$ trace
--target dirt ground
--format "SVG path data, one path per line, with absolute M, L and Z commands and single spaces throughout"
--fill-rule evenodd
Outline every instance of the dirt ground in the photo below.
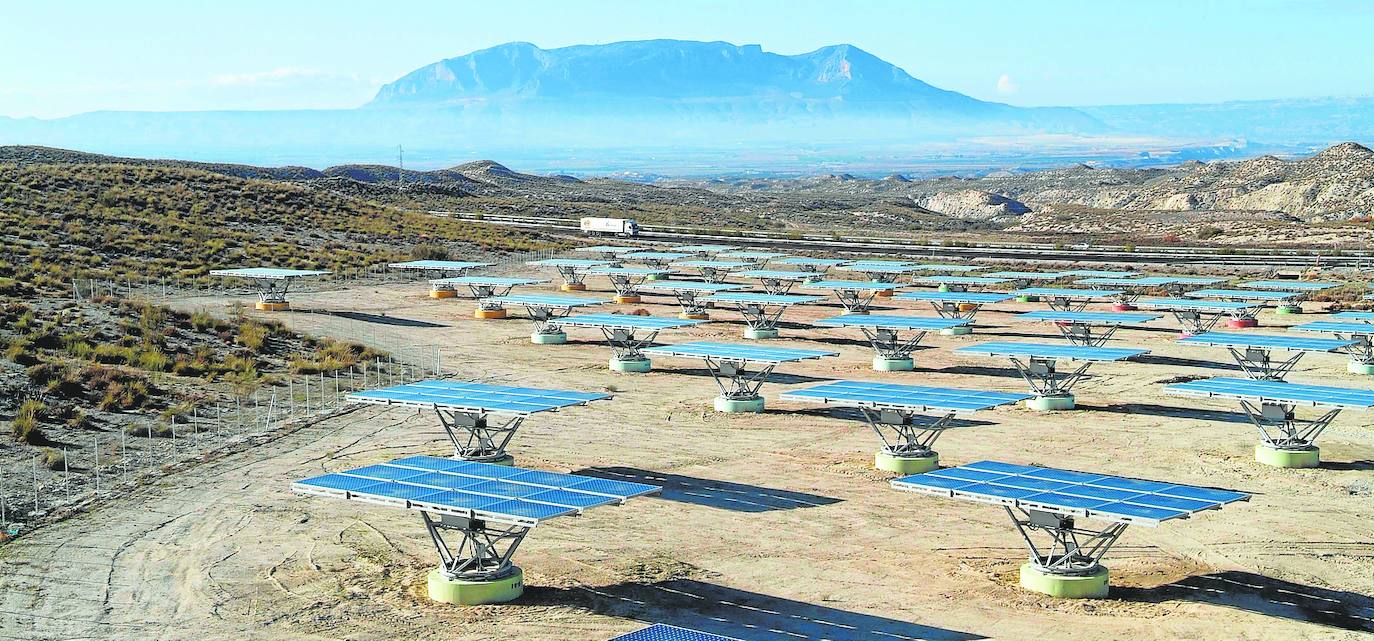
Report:
M 1138 362 L 1099 365 L 1077 391 L 1081 411 L 1045 415 L 1013 406 L 980 414 L 981 424 L 949 431 L 936 445 L 946 466 L 993 459 L 1222 487 L 1254 493 L 1251 501 L 1156 528 L 1132 526 L 1109 555 L 1112 597 L 1093 601 L 1056 600 L 1019 590 L 1015 574 L 1026 553 L 1006 515 L 996 507 L 895 491 L 871 464 L 878 438 L 852 414 L 775 400 L 787 388 L 845 378 L 1022 391 L 1025 385 L 1001 359 L 957 356 L 949 349 L 981 340 L 1059 338 L 1053 327 L 1015 321 L 1009 315 L 1041 304 L 1003 304 L 982 312 L 971 337 L 928 336 L 915 372 L 879 373 L 868 368 L 872 352 L 857 331 L 786 327 L 777 345 L 834 348 L 840 357 L 783 366 L 764 388 L 770 411 L 761 415 L 723 415 L 709 409 L 716 387 L 698 361 L 660 358 L 645 375 L 614 374 L 605 365 L 610 352 L 593 331 L 570 329 L 567 346 L 531 346 L 528 320 L 477 321 L 470 300 L 430 301 L 421 282 L 298 295 L 294 305 L 382 314 L 392 322 L 359 322 L 359 333 L 443 344 L 445 367 L 463 379 L 614 392 L 614 399 L 529 419 L 511 447 L 518 465 L 558 471 L 586 470 L 665 485 L 665 494 L 550 522 L 534 530 L 515 558 L 526 572 L 527 594 L 513 604 L 462 608 L 435 604 L 425 598 L 424 574 L 437 558 L 416 513 L 291 494 L 288 483 L 297 478 L 422 453 L 445 455 L 448 443 L 432 414 L 367 407 L 287 432 L 258 447 L 217 458 L 0 548 L 0 637 L 24 639 L 431 639 L 593 641 L 661 621 L 757 641 L 956 639 L 1356 639 L 1374 633 L 1374 417 L 1348 411 L 1321 437 L 1323 469 L 1280 471 L 1253 462 L 1254 431 L 1232 405 L 1163 396 L 1161 381 L 1180 375 L 1239 375 L 1223 350 L 1179 348 L 1172 318 L 1118 333 L 1117 344 L 1150 348 Z M 1308 355 L 1289 380 L 1364 387 L 1374 384 L 1345 373 L 1343 355 Z M 742 340 L 737 314 L 717 309 L 713 324 L 661 334 L 664 343 L 699 339 Z M 834 315 L 839 309 L 829 302 L 788 311 L 791 322 Z M 299 331 L 319 330 L 320 314 L 273 314 Z M 607 307 L 675 314 L 670 298 L 650 297 L 645 304 Z M 1265 313 L 1263 326 L 1306 321 L 1317 314 L 1287 320 Z M 191 309 L 224 302 L 196 298 L 179 303 Z M 931 313 L 908 302 L 890 306 Z

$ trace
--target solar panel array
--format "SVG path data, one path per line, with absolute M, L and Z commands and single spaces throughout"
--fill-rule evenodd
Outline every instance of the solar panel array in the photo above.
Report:
M 914 269 L 921 271 L 967 272 L 988 269 L 984 266 L 974 265 L 950 264 L 927 263 L 916 265 Z
M 1353 341 L 1334 339 L 1299 336 L 1260 334 L 1213 331 L 1181 338 L 1177 341 L 1182 344 L 1245 348 L 1249 347 L 1260 348 L 1324 352 L 1335 351 L 1351 345 Z
M 811 272 L 784 270 L 746 270 L 735 272 L 733 275 L 738 277 L 749 278 L 787 280 L 806 280 L 815 277 L 815 273 Z
M 639 289 L 658 291 L 685 291 L 708 292 L 718 292 L 743 289 L 747 289 L 748 285 L 728 283 L 711 283 L 700 281 L 650 281 L 641 285 Z
M 596 313 L 572 316 L 560 319 L 557 324 L 564 327 L 586 327 L 616 329 L 633 329 L 658 330 L 684 327 L 699 324 L 704 321 L 664 317 L 644 316 L 629 314 Z
M 1353 322 L 1317 321 L 1291 327 L 1290 329 L 1300 331 L 1346 334 L 1361 336 L 1368 336 L 1374 333 L 1374 324 L 1361 322 Z
M 1331 315 L 1331 318 L 1340 320 L 1363 321 L 1374 322 L 1374 312 L 1349 311 L 1345 311 Z
M 1219 289 L 1204 289 L 1187 292 L 1185 296 L 1199 298 L 1215 298 L 1249 300 L 1274 301 L 1288 300 L 1302 296 L 1298 293 L 1289 291 L 1280 292 L 1253 290 Z
M 670 270 L 646 268 L 622 267 L 605 266 L 603 267 L 597 267 L 586 270 L 585 273 L 591 275 L 617 275 L 640 276 L 646 276 L 670 273 Z
M 935 292 L 924 291 L 920 292 L 904 292 L 893 297 L 900 300 L 913 300 L 933 302 L 940 302 L 986 304 L 1001 302 L 1012 299 L 1015 295 L 1004 293 L 980 292 Z
M 493 266 L 493 263 L 461 261 L 433 260 L 416 260 L 389 264 L 387 267 L 401 269 L 439 270 L 458 271 Z
M 1167 394 L 1202 397 L 1219 397 L 1259 402 L 1367 410 L 1374 407 L 1374 391 L 1273 381 L 1225 377 L 1212 378 L 1167 385 L 1164 389 Z
M 643 249 L 642 247 L 626 246 L 611 246 L 600 245 L 596 246 L 582 247 L 575 248 L 575 251 L 581 252 L 598 253 L 619 254 L 635 252 Z
M 895 384 L 868 381 L 838 380 L 812 387 L 785 392 L 779 397 L 783 400 L 800 401 L 811 400 L 851 407 L 885 408 L 923 412 L 970 412 L 987 409 L 1031 398 L 1030 394 Z
M 607 300 L 583 297 L 546 294 L 511 294 L 511 295 L 487 298 L 482 300 L 489 303 L 508 304 L 520 306 L 562 308 L 569 308 L 598 305 L 611 302 Z
M 663 624 L 656 624 L 647 628 L 616 637 L 609 641 L 742 641 L 732 637 L 727 637 Z
M 1123 278 L 1100 277 L 1087 278 L 1075 281 L 1076 284 L 1134 287 L 1159 287 L 1177 282 L 1173 277 L 1155 277 Z
M 1330 282 L 1298 281 L 1268 280 L 1242 282 L 1238 286 L 1256 289 L 1277 290 L 1301 292 L 1319 291 L 1340 286 L 1342 283 Z
M 815 258 L 813 257 L 790 257 L 774 261 L 776 264 L 791 265 L 800 265 L 824 267 L 831 267 L 846 264 L 853 261 L 841 259 Z
M 989 277 L 1006 278 L 1020 280 L 1055 280 L 1064 277 L 1064 274 L 1060 272 L 1039 272 L 1017 271 L 999 271 L 986 274 Z
M 1130 325 L 1150 322 L 1162 318 L 1160 314 L 1144 313 L 1114 312 L 1080 311 L 1078 312 L 1049 310 L 1039 310 L 1018 314 L 1017 318 L 1049 322 L 1106 325 Z
M 1151 298 L 1149 299 L 1139 299 L 1133 303 L 1136 307 L 1160 309 L 1203 311 L 1231 311 L 1242 310 L 1254 307 L 1251 303 L 1236 301 L 1206 300 L 1179 298 Z
M 786 255 L 778 252 L 746 250 L 744 251 L 731 251 L 718 254 L 719 258 L 750 260 L 750 261 L 765 260 L 782 257 Z
M 813 303 L 824 299 L 823 297 L 815 296 L 755 293 L 749 292 L 725 292 L 698 299 L 704 302 L 712 302 L 735 303 L 769 305 L 791 305 Z
M 700 244 L 698 245 L 687 245 L 672 247 L 671 250 L 679 252 L 694 253 L 715 253 L 728 251 L 736 249 L 734 246 L 717 244 Z
M 491 413 L 524 416 L 611 398 L 605 394 L 549 389 L 494 385 L 446 380 L 431 380 L 352 393 L 347 396 L 347 402 L 387 405 L 398 405 L 483 413 Z
M 1066 288 L 1031 287 L 1017 290 L 1011 293 L 1017 296 L 1035 296 L 1057 298 L 1075 298 L 1092 300 L 1114 296 L 1123 293 L 1119 291 L 1088 289 Z
M 976 354 L 994 356 L 1012 356 L 1062 359 L 1101 362 L 1118 361 L 1148 353 L 1146 349 L 1094 347 L 1059 344 L 1046 344 L 994 341 L 956 348 L 955 353 Z
M 631 260 L 671 260 L 688 257 L 692 254 L 676 252 L 664 252 L 645 251 L 641 252 L 635 252 L 618 255 L 620 259 Z
M 842 271 L 853 271 L 877 273 L 895 273 L 899 274 L 910 273 L 917 270 L 912 266 L 900 263 L 877 263 L 857 262 L 846 265 L 837 266 L 836 269 Z
M 237 268 L 212 270 L 209 275 L 264 279 L 280 279 L 300 277 L 307 277 L 328 275 L 332 273 L 328 271 L 287 269 L 277 268 L 253 267 L 255 268 Z
M 668 356 L 710 358 L 721 360 L 751 362 L 772 364 L 799 361 L 839 355 L 835 352 L 818 350 L 776 347 L 702 341 L 654 347 L 641 350 L 646 354 L 655 354 Z
M 753 266 L 752 262 L 738 261 L 706 260 L 690 260 L 673 263 L 673 267 L 690 268 L 703 268 L 732 269 Z
M 510 466 L 425 456 L 414 456 L 383 463 L 293 482 L 292 489 L 297 492 L 360 500 L 403 508 L 532 526 L 555 517 L 576 514 L 593 507 L 621 503 L 630 498 L 658 492 L 661 488 L 651 485 L 568 474 L 531 470 Z
M 1248 494 L 1217 489 L 1100 474 L 988 461 L 981 461 L 958 467 L 941 469 L 892 480 L 894 488 L 962 499 L 1123 523 L 1153 525 L 1248 499 Z
M 445 285 L 468 285 L 498 287 L 510 287 L 546 283 L 548 280 L 538 279 L 491 276 L 463 276 L 431 280 L 430 284 Z
M 533 266 L 564 267 L 583 267 L 588 268 L 613 264 L 609 261 L 588 259 L 551 258 L 535 261 L 531 261 L 525 264 Z
M 1060 273 L 1066 277 L 1097 278 L 1125 278 L 1138 275 L 1138 272 L 1125 270 L 1071 270 Z
M 950 319 L 938 317 L 885 315 L 860 315 L 848 314 L 814 321 L 812 325 L 828 327 L 867 327 L 877 329 L 918 330 L 940 330 L 969 324 L 966 319 Z
M 869 281 L 839 280 L 824 280 L 810 283 L 805 283 L 801 286 L 806 289 L 841 290 L 888 290 L 896 287 L 900 287 L 900 284 L 887 283 L 877 283 Z
M 986 276 L 964 276 L 938 275 L 934 276 L 920 277 L 913 280 L 918 283 L 941 284 L 968 285 L 994 285 L 1008 282 L 1011 279 Z

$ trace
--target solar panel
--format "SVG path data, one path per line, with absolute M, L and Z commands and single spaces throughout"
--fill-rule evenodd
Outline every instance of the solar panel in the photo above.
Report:
M 849 314 L 819 320 L 811 323 L 816 326 L 835 327 L 868 327 L 878 329 L 917 330 L 929 330 L 933 331 L 966 325 L 970 322 L 966 319 L 952 319 L 936 317 L 915 316 L 877 315 L 859 315 Z
M 748 278 L 787 280 L 807 280 L 816 277 L 815 272 L 810 272 L 783 270 L 746 270 L 735 272 L 733 275 L 737 277 Z
M 1186 517 L 1205 510 L 1217 509 L 1227 504 L 1250 499 L 1248 494 L 1219 489 L 1051 468 L 1009 464 L 995 461 L 982 461 L 958 467 L 939 469 L 894 480 L 891 485 L 898 489 L 1034 510 L 1074 515 L 1106 521 L 1154 526 L 1164 521 Z
M 1167 385 L 1163 391 L 1172 395 L 1227 398 L 1255 402 L 1366 410 L 1374 408 L 1374 390 L 1367 390 L 1289 383 L 1278 381 L 1223 377 L 1211 378 Z
M 1206 285 L 1225 281 L 1227 278 L 1213 277 L 1193 277 L 1177 276 L 1175 277 L 1170 277 L 1174 284 L 1199 285 Z
M 731 251 L 718 254 L 719 258 L 738 259 L 754 261 L 759 260 L 768 260 L 785 256 L 785 254 L 777 252 L 746 250 L 748 251 Z
M 785 392 L 779 397 L 783 400 L 798 401 L 819 401 L 831 404 L 852 407 L 885 408 L 934 413 L 978 411 L 1031 398 L 1029 394 L 881 383 L 869 381 L 837 380 L 813 387 Z
M 534 413 L 554 410 L 610 398 L 605 394 L 549 389 L 518 387 L 443 380 L 430 380 L 420 382 L 352 393 L 347 396 L 347 402 L 383 405 L 400 405 L 462 411 L 527 416 Z
M 697 281 L 650 281 L 641 285 L 639 289 L 657 291 L 685 291 L 708 292 L 719 292 L 735 290 L 748 289 L 748 285 L 727 283 L 712 283 Z
M 1064 274 L 1060 272 L 1039 272 L 1017 271 L 1001 271 L 985 274 L 989 277 L 1005 278 L 1019 280 L 1055 280 L 1064 277 Z
M 438 270 L 443 271 L 462 271 L 470 269 L 493 266 L 495 263 L 459 261 L 435 260 L 418 260 L 413 261 L 394 263 L 389 264 L 388 267 L 398 269 Z
M 754 263 L 741 261 L 701 260 L 691 260 L 673 263 L 672 266 L 682 268 L 703 268 L 726 269 L 733 269 L 751 266 Z
M 663 624 L 656 624 L 650 627 L 616 637 L 609 641 L 743 641 L 733 637 L 726 637 Z
M 1281 301 L 1301 297 L 1300 293 L 1289 291 L 1278 292 L 1270 291 L 1223 289 L 1205 289 L 1186 292 L 1185 296 L 1199 298 L 1213 298 L 1268 301 Z
M 505 296 L 494 297 L 483 299 L 486 303 L 521 305 L 539 307 L 568 308 L 597 305 L 608 303 L 608 300 L 582 297 L 547 294 L 514 294 Z
M 700 244 L 698 245 L 687 245 L 672 247 L 673 251 L 692 253 L 717 253 L 737 249 L 732 245 L 709 244 Z
M 775 261 L 776 264 L 832 267 L 849 263 L 850 261 L 842 259 L 816 258 L 809 257 L 790 257 Z
M 903 285 L 894 283 L 877 283 L 869 281 L 837 280 L 824 280 L 810 283 L 804 283 L 800 286 L 805 289 L 834 290 L 878 290 L 880 291 L 894 289 Z
M 525 264 L 532 266 L 565 267 L 577 268 L 582 267 L 586 268 L 611 265 L 611 261 L 586 259 L 552 258 L 534 261 L 529 261 Z
M 330 275 L 331 271 L 304 270 L 275 268 L 256 267 L 250 268 L 219 269 L 210 271 L 210 275 L 258 279 L 279 279 Z
M 986 276 L 962 276 L 939 275 L 935 276 L 921 277 L 914 279 L 914 282 L 920 283 L 941 284 L 966 285 L 994 285 L 1009 282 L 1011 279 Z
M 661 487 L 651 485 L 519 468 L 511 466 L 426 456 L 412 456 L 388 462 L 300 480 L 292 484 L 293 492 L 356 500 L 430 512 L 531 526 L 552 518 L 579 513 L 589 508 L 620 503 L 634 497 L 660 492 Z
M 1139 272 L 1122 270 L 1071 270 L 1069 271 L 1061 272 L 1061 276 L 1070 277 L 1095 278 L 1124 278 L 1136 276 Z
M 1105 325 L 1128 325 L 1145 323 L 1159 319 L 1163 315 L 1147 313 L 1068 311 L 1041 310 L 1018 314 L 1016 318 L 1049 322 L 1057 322 Z
M 896 273 L 898 274 L 909 273 L 916 271 L 914 267 L 910 265 L 898 263 L 875 263 L 858 262 L 840 266 L 834 268 L 840 271 L 849 271 L 879 273 Z
M 1345 311 L 1331 315 L 1332 319 L 1359 321 L 1374 322 L 1374 312 L 1349 311 Z
M 498 287 L 510 287 L 539 284 L 548 282 L 547 280 L 539 279 L 504 277 L 492 276 L 465 276 L 430 280 L 430 284 L 445 285 L 468 285 Z
M 1031 287 L 1017 290 L 1010 293 L 1016 296 L 1035 296 L 1057 298 L 1075 298 L 1091 300 L 1115 296 L 1124 293 L 1120 291 L 1088 289 L 1066 288 Z
M 672 273 L 670 270 L 646 268 L 620 267 L 607 266 L 591 268 L 584 272 L 589 275 L 616 275 L 639 276 L 647 276 Z
M 715 302 L 772 305 L 791 305 L 812 303 L 825 299 L 819 296 L 768 294 L 742 292 L 724 292 L 699 299 L 704 302 Z
M 971 292 L 905 292 L 897 295 L 893 298 L 900 300 L 912 300 L 936 302 L 987 304 L 1001 302 L 1012 299 L 1014 295 L 1005 293 Z
M 642 250 L 642 247 L 624 246 L 615 246 L 597 245 L 599 246 L 579 247 L 573 251 L 594 253 L 617 254 L 636 252 Z
M 648 251 L 644 252 L 633 252 L 620 255 L 619 258 L 627 260 L 672 260 L 689 257 L 691 254 L 676 252 L 657 252 Z
M 999 356 L 1048 358 L 1098 362 L 1118 361 L 1149 353 L 1146 349 L 1094 347 L 1058 344 L 1047 344 L 993 341 L 957 348 L 953 351 L 957 353 Z
M 1134 287 L 1158 287 L 1176 283 L 1176 278 L 1157 276 L 1155 277 L 1125 278 L 1116 278 L 1098 277 L 1081 279 L 1074 282 L 1077 284 Z
M 1255 289 L 1276 290 L 1300 292 L 1320 291 L 1340 286 L 1343 283 L 1331 282 L 1299 281 L 1267 280 L 1241 282 L 1239 286 Z
M 818 350 L 761 346 L 746 344 L 707 342 L 691 342 L 681 344 L 661 346 L 643 349 L 643 353 L 667 356 L 709 358 L 721 360 L 777 364 L 839 355 L 835 352 Z
M 1354 341 L 1313 337 L 1213 331 L 1181 338 L 1177 341 L 1181 344 L 1245 348 L 1250 347 L 1272 349 L 1283 349 L 1297 351 L 1306 351 L 1327 352 L 1336 351 L 1353 344 Z
M 987 266 L 952 264 L 947 264 L 929 263 L 923 264 L 915 265 L 915 269 L 919 271 L 934 271 L 957 272 L 967 272 L 987 269 Z
M 643 316 L 628 314 L 597 313 L 571 316 L 559 320 L 558 325 L 565 327 L 583 327 L 617 329 L 634 329 L 657 330 L 685 327 L 699 324 L 704 321 L 665 317 Z
M 1248 309 L 1255 306 L 1251 303 L 1236 301 L 1208 300 L 1177 298 L 1152 298 L 1148 299 L 1140 299 L 1133 303 L 1136 307 L 1158 309 L 1194 310 L 1203 311 L 1232 311 Z

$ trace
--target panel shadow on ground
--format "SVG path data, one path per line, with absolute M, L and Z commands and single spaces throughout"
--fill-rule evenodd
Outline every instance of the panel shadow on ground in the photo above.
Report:
M 1111 588 L 1113 597 L 1134 601 L 1161 602 L 1176 600 L 1190 600 L 1234 608 L 1287 619 L 1309 622 L 1350 631 L 1374 632 L 1374 597 L 1351 592 L 1310 586 L 1243 571 L 1224 571 L 1215 573 L 1188 577 L 1176 582 L 1153 588 Z
M 624 467 L 595 467 L 574 471 L 575 474 L 661 486 L 663 490 L 658 498 L 674 501 L 740 512 L 763 512 L 817 507 L 837 503 L 842 499 L 794 491 Z

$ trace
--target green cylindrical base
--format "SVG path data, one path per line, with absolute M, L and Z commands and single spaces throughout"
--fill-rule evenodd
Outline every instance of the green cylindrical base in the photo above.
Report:
M 715 410 L 719 412 L 732 413 L 755 413 L 764 411 L 764 399 L 761 397 L 750 399 L 731 399 L 723 397 L 717 397 L 714 401 Z
M 942 292 L 948 292 L 951 290 L 950 289 L 949 285 L 943 284 L 942 284 L 937 287 L 937 291 Z
M 1275 308 L 1275 314 L 1283 315 L 1296 314 L 1304 313 L 1301 307 L 1292 305 L 1283 305 Z
M 1020 566 L 1020 585 L 1025 589 L 1061 598 L 1105 598 L 1108 594 L 1108 568 L 1100 566 L 1096 572 L 1086 575 L 1063 575 L 1048 573 L 1027 563 Z
M 880 450 L 875 455 L 875 467 L 880 470 L 902 474 L 917 474 L 927 472 L 938 468 L 938 453 L 932 452 L 930 456 L 918 457 L 907 457 L 894 455 Z
M 567 336 L 565 332 L 551 333 L 536 333 L 531 333 L 531 342 L 535 344 L 549 345 L 558 344 L 564 344 L 567 340 Z
M 1285 468 L 1317 468 L 1320 462 L 1318 446 L 1309 446 L 1303 449 L 1282 449 L 1274 448 L 1264 444 L 1260 444 L 1255 447 L 1255 458 L 1257 462 L 1274 467 Z
M 959 326 L 947 328 L 940 330 L 940 334 L 950 336 L 967 335 L 972 333 L 972 327 L 966 326 Z
M 617 372 L 626 373 L 642 373 L 651 371 L 651 360 L 646 358 L 635 360 L 622 360 L 612 357 L 609 362 L 610 369 Z
M 747 339 L 770 339 L 779 337 L 779 331 L 776 329 L 764 329 L 746 328 L 744 331 L 744 337 Z
M 458 605 L 477 605 L 509 602 L 522 595 L 524 587 L 522 570 L 517 567 L 512 575 L 498 579 L 486 581 L 467 581 L 450 579 L 444 576 L 438 568 L 432 569 L 428 575 L 428 593 L 431 599 L 437 602 Z
M 875 356 L 872 361 L 872 366 L 875 371 L 910 371 L 914 369 L 914 363 L 912 358 L 887 358 L 880 356 Z
M 1353 374 L 1368 375 L 1374 375 L 1374 363 L 1362 363 L 1353 361 L 1349 361 L 1347 365 L 1348 372 Z
M 1028 295 L 1021 295 L 1016 298 L 1017 302 L 1023 303 L 1040 302 L 1040 296 Z
M 1041 396 L 1026 400 L 1025 403 L 1029 409 L 1041 411 L 1062 411 L 1073 410 L 1075 407 L 1075 399 L 1073 395 L 1065 395 L 1063 396 Z

